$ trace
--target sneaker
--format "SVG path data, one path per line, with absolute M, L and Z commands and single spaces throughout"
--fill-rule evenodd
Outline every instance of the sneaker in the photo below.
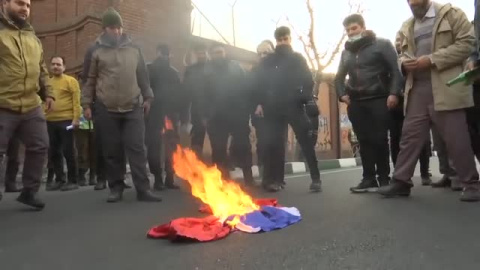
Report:
M 147 202 L 161 202 L 163 198 L 153 193 L 152 191 L 148 190 L 146 191 L 137 192 L 137 199 L 138 201 Z
M 390 185 L 382 187 L 378 189 L 378 193 L 386 197 L 398 197 L 396 196 L 406 197 L 410 196 L 412 186 L 404 182 L 400 181 L 395 181 L 394 179 Z
M 56 191 L 60 190 L 65 183 L 61 182 L 49 182 L 51 183 L 47 183 L 46 187 L 46 191 Z
M 75 183 L 67 183 L 63 185 L 60 190 L 63 191 L 70 191 L 79 189 L 79 185 Z
M 17 199 L 17 201 L 21 203 L 32 207 L 38 210 L 43 210 L 45 206 L 45 203 L 39 199 L 37 193 L 35 193 L 28 191 L 24 190 L 19 196 Z
M 98 181 L 94 188 L 95 191 L 105 190 L 107 188 L 106 181 Z
M 446 188 L 451 187 L 451 180 L 448 176 L 444 175 L 440 181 L 431 183 L 431 187 L 434 188 Z
M 362 193 L 375 192 L 377 191 L 379 186 L 378 185 L 377 181 L 372 179 L 363 179 L 360 183 L 360 184 L 355 187 L 350 188 L 350 191 L 353 193 Z
M 320 192 L 322 191 L 322 187 L 321 182 L 314 182 L 310 185 L 309 190 L 312 192 Z
M 108 197 L 107 200 L 108 203 L 113 203 L 120 202 L 123 198 L 123 187 L 115 187 L 117 188 L 112 188 Z
M 269 184 L 265 186 L 264 187 L 266 191 L 271 192 L 273 193 L 278 192 L 282 189 L 281 186 L 275 183 L 271 183 L 273 184 Z
M 478 188 L 465 188 L 462 193 L 461 198 L 460 196 L 460 201 L 467 202 L 476 202 L 480 201 L 480 192 Z
M 458 192 L 460 191 L 464 191 L 464 187 L 462 183 L 457 179 L 459 178 L 455 179 L 456 177 L 455 178 L 451 178 L 451 187 L 452 191 Z
M 425 176 L 421 176 L 421 180 L 422 186 L 431 186 L 432 184 L 432 180 L 430 175 L 423 175 Z

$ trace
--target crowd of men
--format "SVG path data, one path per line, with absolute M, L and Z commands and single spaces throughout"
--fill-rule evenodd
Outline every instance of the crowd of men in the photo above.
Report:
M 7 156 L 5 192 L 21 192 L 17 201 L 41 210 L 46 205 L 38 196 L 44 169 L 48 167 L 47 190 L 74 190 L 86 185 L 95 185 L 95 190 L 111 189 L 107 201 L 112 203 L 121 201 L 124 190 L 129 187 L 125 182 L 127 160 L 139 201 L 158 202 L 162 199 L 156 191 L 179 188 L 175 183 L 172 157 L 178 143 L 181 129 L 191 134 L 191 148 L 202 158 L 205 135 L 209 136 L 212 149 L 212 163 L 218 167 L 224 179 L 229 179 L 231 165 L 242 168 L 245 186 L 255 186 L 252 170 L 252 147 L 250 141 L 250 121 L 256 130 L 258 160 L 262 173 L 262 187 L 269 192 L 277 192 L 287 187 L 284 180 L 285 148 L 288 126 L 292 127 L 311 175 L 310 192 L 320 192 L 322 188 L 315 148 L 319 115 L 311 70 L 302 54 L 293 52 L 289 27 L 278 27 L 274 33 L 276 43 L 266 40 L 257 47 L 259 61 L 249 72 L 228 57 L 225 46 L 217 42 L 208 48 L 200 44 L 193 46 L 194 63 L 186 69 L 183 79 L 170 63 L 170 48 L 162 43 L 157 48 L 157 58 L 147 66 L 141 50 L 123 30 L 123 19 L 115 9 L 109 8 L 102 17 L 103 31 L 86 53 L 80 82 L 65 73 L 66 63 L 64 57 L 56 55 L 49 59 L 50 74 L 44 62 L 42 46 L 29 23 L 30 0 L 5 0 L 0 18 L 0 69 L 4 75 L 0 80 L 0 165 Z M 350 189 L 356 194 L 375 190 L 386 197 L 409 196 L 416 164 L 420 159 L 422 184 L 462 191 L 461 201 L 480 201 L 480 184 L 473 153 L 480 157 L 479 117 L 474 109 L 473 88 L 462 83 L 447 88 L 446 82 L 464 71 L 476 67 L 478 53 L 473 27 L 463 12 L 449 4 L 442 5 L 428 0 L 408 0 L 414 17 L 406 21 L 397 35 L 396 46 L 367 29 L 363 17 L 358 14 L 348 16 L 343 24 L 349 38 L 342 53 L 335 84 L 340 101 L 348 104 L 348 114 L 359 143 L 363 167 L 363 178 L 359 185 Z M 433 133 L 434 146 L 440 157 L 442 180 L 432 183 L 429 168 L 430 150 L 430 128 Z M 20 142 L 26 147 L 21 190 L 16 187 L 15 180 L 18 169 L 18 154 Z M 395 167 L 392 178 L 390 172 L 390 149 Z M 154 178 L 153 189 L 150 183 L 148 169 Z M 64 159 L 68 169 L 64 173 Z
M 373 32 L 366 30 L 365 20 L 358 14 L 347 17 L 344 22 L 349 39 L 346 43 L 336 77 L 336 88 L 341 101 L 348 104 L 348 115 L 358 138 L 363 166 L 363 178 L 359 185 L 350 189 L 356 194 L 376 190 L 386 197 L 409 196 L 413 185 L 412 179 L 418 159 L 420 159 L 422 184 L 437 187 L 450 187 L 455 191 L 463 191 L 460 200 L 470 202 L 480 201 L 480 185 L 474 155 L 479 156 L 478 140 L 480 139 L 478 105 L 478 88 L 464 83 L 447 86 L 447 82 L 460 74 L 466 69 L 474 69 L 477 65 L 478 50 L 473 26 L 463 11 L 449 4 L 441 4 L 428 0 L 408 0 L 409 5 L 414 16 L 404 22 L 396 38 L 396 48 L 387 40 L 376 37 Z M 430 132 L 432 135 L 435 149 L 439 155 L 440 171 L 443 177 L 439 182 L 432 183 L 429 170 L 430 146 Z M 392 177 L 390 177 L 388 134 L 390 133 L 391 157 L 395 166 Z M 479 31 L 478 11 L 476 13 L 475 30 Z M 475 0 L 476 10 L 479 4 Z M 349 78 L 345 84 L 347 74 Z

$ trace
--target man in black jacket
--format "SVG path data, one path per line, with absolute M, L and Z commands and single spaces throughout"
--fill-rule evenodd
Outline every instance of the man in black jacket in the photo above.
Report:
M 234 142 L 232 151 L 234 152 L 239 166 L 243 170 L 244 180 L 246 185 L 254 185 L 252 169 L 252 153 L 251 151 L 249 117 L 250 93 L 247 86 L 246 73 L 239 64 L 231 60 L 227 59 L 225 48 L 222 44 L 216 43 L 210 49 L 211 60 L 205 69 L 206 83 L 204 88 L 200 112 L 204 126 L 206 127 L 210 140 L 212 148 L 212 162 L 216 164 L 221 171 L 224 178 L 228 179 L 229 175 L 228 156 L 227 151 L 229 135 L 231 135 Z
M 380 185 L 388 185 L 390 171 L 389 158 L 388 133 L 390 118 L 389 110 L 397 106 L 401 88 L 401 73 L 397 64 L 397 53 L 392 43 L 385 39 L 377 38 L 373 32 L 366 30 L 364 18 L 358 14 L 354 14 L 347 17 L 343 23 L 349 39 L 345 45 L 345 49 L 342 53 L 341 60 L 335 80 L 335 84 L 340 100 L 348 105 L 348 114 L 359 141 L 363 168 L 363 179 L 357 187 L 350 188 L 352 192 L 359 193 L 371 191 Z M 345 87 L 345 81 L 348 74 L 350 86 Z M 376 178 L 378 175 L 378 183 Z
M 189 119 L 192 125 L 191 134 L 191 147 L 200 159 L 202 157 L 206 131 L 201 118 L 199 108 L 200 105 L 202 92 L 204 88 L 206 78 L 205 71 L 205 67 L 208 61 L 207 48 L 202 44 L 198 44 L 193 48 L 193 52 L 196 62 L 186 68 L 184 76 L 183 86 L 185 97 L 183 98 L 185 105 L 181 117 L 182 124 L 188 123 Z
M 293 51 L 291 45 L 291 35 L 289 27 L 278 27 L 274 33 L 277 44 L 274 53 L 267 56 L 259 65 L 255 80 L 258 96 L 256 115 L 264 117 L 267 136 L 264 153 L 269 157 L 265 158 L 264 173 L 265 188 L 273 192 L 279 191 L 284 185 L 285 147 L 285 137 L 287 133 L 288 124 L 290 124 L 302 149 L 308 164 L 312 180 L 310 191 L 321 192 L 321 183 L 317 160 L 311 135 L 311 124 L 305 111 L 305 104 L 312 99 L 313 81 L 311 72 L 304 57 L 300 54 Z
M 150 83 L 155 97 L 151 108 L 151 112 L 146 118 L 146 144 L 148 149 L 147 154 L 150 171 L 155 176 L 154 190 L 160 191 L 166 189 L 178 189 L 179 187 L 174 184 L 174 173 L 172 159 L 175 148 L 178 141 L 178 132 L 177 128 L 181 109 L 180 103 L 181 96 L 180 79 L 177 70 L 170 65 L 170 50 L 168 46 L 164 44 L 160 44 L 157 48 L 157 59 L 152 63 L 148 65 Z M 161 158 L 162 138 L 165 138 L 164 144 L 165 148 L 165 152 L 164 156 L 165 162 L 165 181 L 163 178 L 163 174 Z

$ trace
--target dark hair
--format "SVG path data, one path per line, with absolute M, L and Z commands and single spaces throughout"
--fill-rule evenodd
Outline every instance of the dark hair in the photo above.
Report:
M 159 44 L 157 47 L 157 53 L 159 52 L 164 56 L 169 56 L 170 54 L 170 47 L 166 44 Z
M 58 58 L 62 59 L 62 62 L 65 67 L 66 63 L 65 57 L 57 55 L 55 55 L 51 57 L 50 60 L 50 64 L 52 60 L 56 58 Z
M 221 48 L 225 48 L 225 45 L 219 42 L 215 42 L 210 46 L 209 51 L 213 51 L 214 49 Z
M 346 17 L 343 22 L 343 26 L 346 27 L 352 24 L 358 23 L 361 27 L 365 27 L 365 21 L 362 15 L 357 13 L 358 14 L 353 14 Z
M 289 28 L 285 26 L 280 26 L 282 27 L 279 27 L 275 30 L 274 35 L 275 39 L 277 40 L 282 37 L 286 36 L 290 36 L 291 34 L 290 28 Z

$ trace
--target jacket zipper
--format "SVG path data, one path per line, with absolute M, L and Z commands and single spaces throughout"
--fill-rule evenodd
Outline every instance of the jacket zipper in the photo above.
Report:
M 20 46 L 21 52 L 20 52 L 24 65 L 25 72 L 24 81 L 24 96 L 26 95 L 27 89 L 26 82 L 27 84 L 28 72 L 27 65 L 24 53 L 23 42 L 22 37 L 22 33 L 23 33 L 20 29 L 19 34 Z M 23 105 L 22 103 L 22 99 L 20 99 L 20 113 L 22 110 Z

